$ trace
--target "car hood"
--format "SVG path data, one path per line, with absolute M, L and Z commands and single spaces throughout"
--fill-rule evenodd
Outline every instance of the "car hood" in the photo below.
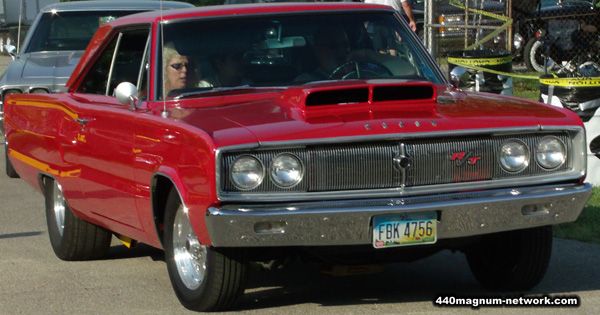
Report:
M 82 55 L 83 51 L 68 51 L 63 52 L 39 52 L 24 54 L 18 59 L 11 62 L 7 71 L 6 85 L 11 85 L 44 86 L 48 87 L 53 91 L 64 90 L 64 86 L 74 69 Z
M 220 105 L 194 108 L 185 108 L 193 104 L 194 100 L 183 100 L 178 108 L 172 110 L 172 117 L 206 131 L 214 140 L 217 147 L 246 144 L 253 142 L 257 144 L 284 141 L 314 141 L 319 139 L 361 137 L 403 137 L 409 134 L 459 132 L 473 129 L 488 130 L 501 130 L 507 128 L 531 128 L 538 129 L 547 126 L 563 125 L 566 117 L 570 117 L 572 124 L 582 126 L 578 117 L 570 111 L 527 100 L 484 93 L 469 93 L 421 82 L 407 82 L 382 85 L 368 81 L 354 85 L 315 85 L 288 89 L 280 93 L 271 93 L 263 97 L 245 95 L 219 99 Z M 365 87 L 371 95 L 377 95 L 377 87 L 390 87 L 389 93 L 378 100 L 371 98 L 366 102 L 353 102 L 350 95 Z M 418 90 L 432 88 L 433 95 L 425 95 Z
M 59 78 L 68 78 L 79 61 L 84 51 L 75 51 L 73 52 L 49 52 L 31 53 L 27 59 L 23 68 L 23 78 L 27 78 L 44 77 L 48 78 L 52 77 Z

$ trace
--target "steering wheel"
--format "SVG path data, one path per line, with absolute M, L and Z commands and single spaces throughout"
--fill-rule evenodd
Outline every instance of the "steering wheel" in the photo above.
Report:
M 388 68 L 381 64 L 376 62 L 370 61 L 350 61 L 341 65 L 331 72 L 329 76 L 330 79 L 342 80 L 353 79 L 365 79 L 378 78 L 388 76 L 393 76 L 392 72 Z

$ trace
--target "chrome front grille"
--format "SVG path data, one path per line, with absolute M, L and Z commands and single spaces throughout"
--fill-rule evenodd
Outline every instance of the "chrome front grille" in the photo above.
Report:
M 401 140 L 372 143 L 351 143 L 307 146 L 302 148 L 250 151 L 223 152 L 221 169 L 224 179 L 221 184 L 222 191 L 226 193 L 236 193 L 241 192 L 232 184 L 229 173 L 229 167 L 237 157 L 247 154 L 255 156 L 262 161 L 266 170 L 265 180 L 256 188 L 242 193 L 315 192 L 325 192 L 420 187 L 422 186 L 528 177 L 568 171 L 572 169 L 572 154 L 569 154 L 566 163 L 554 170 L 546 170 L 535 163 L 535 143 L 545 136 L 552 135 L 561 139 L 567 148 L 567 152 L 571 152 L 571 140 L 568 132 L 554 132 L 517 135 L 454 137 L 434 138 L 423 140 Z M 275 185 L 269 180 L 268 169 L 269 164 L 274 157 L 284 152 L 293 154 L 302 160 L 305 167 L 305 175 L 301 183 L 291 188 L 282 188 Z M 529 166 L 521 172 L 510 173 L 502 169 L 498 160 L 498 151 L 502 143 L 510 139 L 518 139 L 526 144 L 530 150 Z M 404 158 L 406 164 L 399 166 L 399 157 Z
M 309 149 L 311 159 L 308 166 L 306 179 L 309 183 L 309 191 L 351 190 L 358 189 L 375 189 L 397 187 L 401 185 L 401 172 L 393 168 L 393 158 L 398 149 L 398 143 L 382 143 L 380 144 L 367 144 L 333 147 L 315 147 Z
M 406 172 L 406 187 L 440 184 L 499 179 L 515 177 L 529 176 L 567 170 L 572 167 L 570 159 L 558 169 L 549 171 L 537 165 L 533 156 L 536 141 L 547 135 L 532 134 L 530 135 L 462 138 L 458 139 L 437 139 L 406 144 L 408 155 L 412 157 L 413 167 Z M 525 170 L 515 173 L 509 173 L 501 168 L 498 159 L 498 150 L 503 142 L 515 138 L 524 142 L 530 149 L 531 156 L 529 165 Z M 570 149 L 570 140 L 568 134 L 564 133 L 552 134 L 563 141 L 567 147 L 567 153 Z M 453 162 L 451 158 L 456 154 L 466 153 L 462 159 L 456 158 Z M 469 164 L 469 158 L 475 159 L 473 164 Z

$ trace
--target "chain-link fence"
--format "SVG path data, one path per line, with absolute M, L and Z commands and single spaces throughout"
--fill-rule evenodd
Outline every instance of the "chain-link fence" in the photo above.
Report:
M 599 0 L 477 0 L 413 0 L 413 7 L 419 9 L 422 4 L 424 15 L 424 42 L 432 54 L 438 58 L 440 65 L 444 67 L 444 58 L 451 52 L 466 50 L 490 50 L 499 51 L 504 50 L 510 52 L 515 62 L 523 62 L 530 71 L 569 71 L 574 75 L 597 75 L 600 59 Z

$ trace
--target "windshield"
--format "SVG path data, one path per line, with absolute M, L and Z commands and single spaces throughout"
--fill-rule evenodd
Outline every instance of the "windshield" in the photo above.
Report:
M 171 97 L 196 91 L 205 93 L 215 89 L 238 87 L 265 87 L 285 87 L 329 80 L 372 79 L 401 79 L 424 80 L 435 83 L 443 83 L 430 61 L 408 32 L 392 13 L 376 13 L 314 14 L 310 16 L 304 15 L 257 17 L 239 19 L 189 21 L 164 25 L 163 76 L 166 95 Z
M 122 16 L 140 12 L 138 11 L 100 11 L 96 12 L 84 11 L 74 12 L 50 12 L 43 14 L 35 29 L 25 53 L 41 51 L 60 51 L 85 50 L 92 37 L 100 25 Z

